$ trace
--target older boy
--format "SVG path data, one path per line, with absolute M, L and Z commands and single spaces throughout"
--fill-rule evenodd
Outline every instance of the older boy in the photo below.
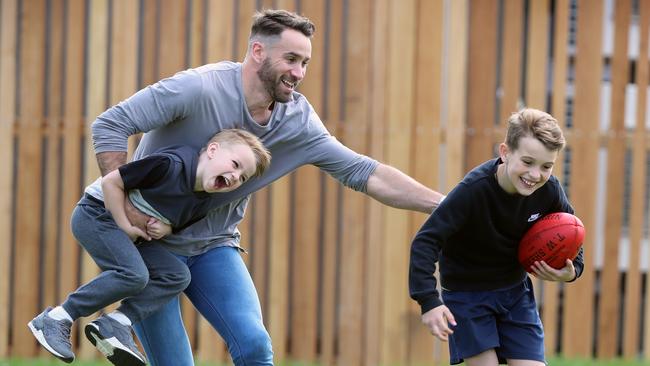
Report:
M 505 142 L 499 146 L 499 158 L 490 160 L 475 168 L 452 190 L 440 206 L 429 218 L 417 234 L 412 244 L 409 281 L 411 297 L 421 305 L 422 320 L 434 336 L 444 341 L 449 340 L 451 364 L 458 364 L 464 361 L 469 365 L 495 365 L 506 362 L 510 365 L 529 366 L 545 365 L 542 326 L 533 294 L 532 284 L 517 258 L 518 243 L 535 219 L 551 212 L 574 212 L 559 182 L 551 173 L 559 152 L 564 146 L 565 140 L 556 120 L 548 114 L 535 109 L 524 109 L 510 116 Z M 581 249 L 575 261 L 567 260 L 564 268 L 557 270 L 542 262 L 534 262 L 533 274 L 545 280 L 571 282 L 582 274 L 584 263 Z M 439 260 L 442 301 L 436 288 L 435 269 Z

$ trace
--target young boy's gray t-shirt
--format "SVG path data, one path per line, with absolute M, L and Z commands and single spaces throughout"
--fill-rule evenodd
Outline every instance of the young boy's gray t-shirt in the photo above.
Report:
M 303 165 L 312 164 L 327 172 L 346 186 L 365 193 L 367 180 L 378 165 L 377 161 L 350 150 L 329 134 L 316 113 L 303 95 L 294 92 L 292 101 L 275 104 L 270 120 L 267 125 L 261 126 L 253 120 L 246 106 L 242 89 L 242 63 L 220 62 L 180 72 L 172 77 L 160 81 L 142 90 L 100 115 L 92 126 L 94 148 L 96 153 L 111 151 L 127 151 L 127 137 L 140 132 L 145 132 L 135 153 L 135 160 L 163 147 L 174 145 L 189 145 L 199 149 L 218 131 L 231 128 L 245 129 L 259 137 L 272 155 L 271 166 L 262 177 L 252 179 L 233 192 L 213 194 L 214 208 L 205 218 L 176 234 L 163 238 L 162 243 L 174 252 L 184 255 L 196 255 L 218 246 L 239 246 L 240 236 L 237 226 L 242 219 L 251 193 L 263 187 Z M 98 180 L 86 188 L 86 192 L 102 200 L 101 187 Z

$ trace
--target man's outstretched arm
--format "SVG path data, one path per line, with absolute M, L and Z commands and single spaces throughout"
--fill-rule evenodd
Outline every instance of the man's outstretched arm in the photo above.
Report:
M 368 195 L 382 203 L 397 208 L 411 210 L 430 214 L 439 204 L 444 195 L 428 188 L 397 169 L 388 165 L 380 163 L 368 179 L 366 191 Z

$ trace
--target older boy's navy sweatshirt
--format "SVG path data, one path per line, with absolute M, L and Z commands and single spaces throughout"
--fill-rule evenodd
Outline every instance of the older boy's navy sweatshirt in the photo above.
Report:
M 438 261 L 442 288 L 451 291 L 485 291 L 511 287 L 525 280 L 526 272 L 518 262 L 517 253 L 519 241 L 536 220 L 549 213 L 556 212 L 575 213 L 558 181 L 553 175 L 544 185 L 528 196 L 507 193 L 499 185 L 496 178 L 497 167 L 502 161 L 498 158 L 486 162 L 470 171 L 427 220 L 414 238 L 411 248 L 409 283 L 411 297 L 419 303 L 423 313 L 442 304 L 433 274 Z M 583 271 L 583 252 L 581 248 L 579 254 L 573 262 L 576 270 L 576 279 Z

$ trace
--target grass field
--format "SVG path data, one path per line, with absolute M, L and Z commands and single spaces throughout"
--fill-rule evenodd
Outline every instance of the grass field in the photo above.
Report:
M 604 361 L 582 360 L 571 360 L 554 358 L 547 361 L 550 366 L 650 366 L 650 362 L 644 361 L 632 361 L 614 360 Z M 28 360 L 20 360 L 16 359 L 6 360 L 0 360 L 0 366 L 61 366 L 66 364 L 54 358 L 46 358 L 48 359 Z M 76 361 L 71 365 L 78 366 L 112 366 L 109 362 L 86 362 Z M 276 366 L 316 366 L 318 365 L 295 362 L 285 362 Z M 197 363 L 197 366 L 227 366 L 217 364 Z

